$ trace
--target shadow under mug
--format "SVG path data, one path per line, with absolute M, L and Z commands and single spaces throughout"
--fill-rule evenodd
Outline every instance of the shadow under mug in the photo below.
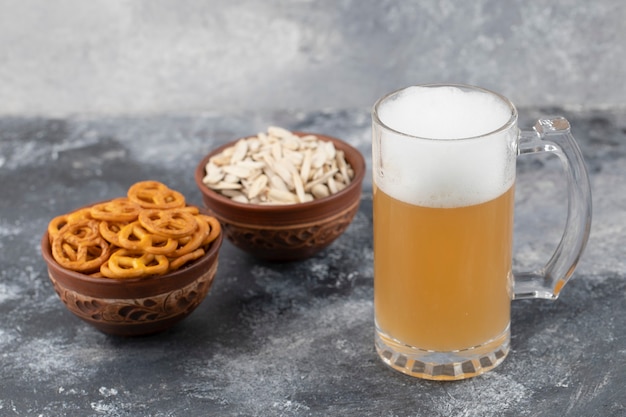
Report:
M 432 380 L 457 380 L 479 375 L 499 365 L 508 354 L 510 342 L 510 304 L 512 299 L 533 298 L 555 299 L 572 274 L 588 240 L 591 222 L 591 194 L 588 176 L 580 150 L 571 134 L 568 121 L 562 117 L 538 120 L 532 131 L 519 131 L 517 109 L 508 99 L 496 93 L 474 86 L 437 84 L 409 87 L 387 94 L 375 104 L 372 114 L 373 138 L 374 294 L 376 326 L 375 343 L 378 354 L 387 365 L 408 375 Z M 568 180 L 568 212 L 562 240 L 547 264 L 534 272 L 512 273 L 513 219 L 516 159 L 519 155 L 552 152 L 559 157 Z M 483 133 L 451 138 L 424 137 L 406 128 L 405 122 L 422 117 L 435 117 L 439 124 L 469 123 L 478 109 L 465 107 L 464 96 L 485 99 L 487 115 L 492 104 L 503 112 L 505 122 Z M 410 95 L 420 91 L 437 94 L 439 90 L 455 94 L 441 97 L 457 102 L 444 104 L 444 113 L 448 107 L 460 109 L 461 114 L 434 114 L 436 106 Z M 396 117 L 403 112 L 408 115 L 403 122 Z

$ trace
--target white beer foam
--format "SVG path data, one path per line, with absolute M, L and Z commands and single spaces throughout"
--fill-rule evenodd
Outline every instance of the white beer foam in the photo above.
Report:
M 374 181 L 380 189 L 394 198 L 411 204 L 429 207 L 458 207 L 482 203 L 495 198 L 507 191 L 512 186 L 515 176 L 515 167 L 517 128 L 497 131 L 511 119 L 512 113 L 508 104 L 498 97 L 482 91 L 464 91 L 455 87 L 445 86 L 441 87 L 409 87 L 394 99 L 381 104 L 378 109 L 378 117 L 383 124 L 396 131 L 374 129 L 373 145 L 380 159 L 374 158 Z

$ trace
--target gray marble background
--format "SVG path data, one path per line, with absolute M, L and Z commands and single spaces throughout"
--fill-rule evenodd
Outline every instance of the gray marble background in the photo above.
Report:
M 556 105 L 589 108 L 623 107 L 626 94 L 626 24 L 626 2 L 619 0 L 587 0 L 523 1 L 479 0 L 468 2 L 449 0 L 403 1 L 339 0 L 206 0 L 89 0 L 0 0 L 0 115 L 66 116 L 79 113 L 102 114 L 145 114 L 258 111 L 284 109 L 305 111 L 369 107 L 383 93 L 410 84 L 436 82 L 460 82 L 480 85 L 504 93 L 520 107 Z

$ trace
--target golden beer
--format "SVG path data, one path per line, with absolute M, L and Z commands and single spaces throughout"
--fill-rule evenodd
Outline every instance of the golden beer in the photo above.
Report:
M 507 330 L 510 315 L 512 238 L 513 224 L 514 188 L 509 188 L 505 193 L 490 201 L 464 207 L 444 208 L 422 207 L 394 199 L 375 186 L 373 200 L 374 213 L 375 283 L 374 288 L 376 323 L 378 331 L 387 337 L 424 350 L 453 351 L 475 347 L 495 338 Z

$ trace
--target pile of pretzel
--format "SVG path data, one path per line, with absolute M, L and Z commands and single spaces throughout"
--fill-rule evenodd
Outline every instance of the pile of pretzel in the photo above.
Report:
M 220 223 L 213 217 L 200 213 L 197 207 L 188 205 L 182 194 L 157 181 L 141 181 L 128 188 L 127 197 L 118 198 L 56 217 L 47 225 L 53 258 L 64 268 L 90 275 L 117 279 L 138 278 L 169 273 L 178 269 L 187 263 L 203 256 L 210 243 L 220 235 Z

